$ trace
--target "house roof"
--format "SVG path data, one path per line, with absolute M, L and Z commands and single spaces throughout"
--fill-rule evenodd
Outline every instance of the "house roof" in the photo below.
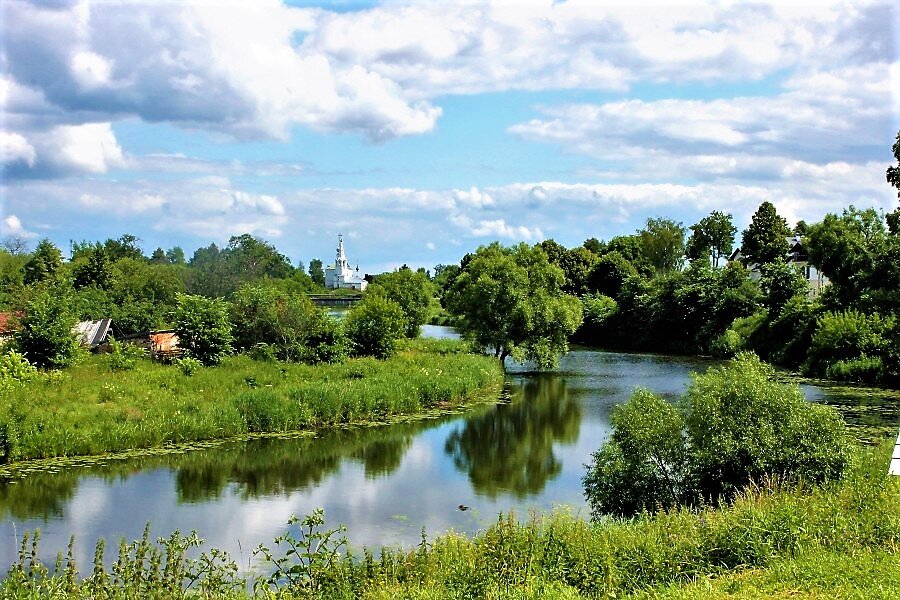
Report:
M 82 345 L 90 348 L 94 348 L 103 343 L 106 339 L 111 328 L 112 322 L 111 317 L 93 321 L 84 321 L 77 324 L 73 330 L 79 337 L 79 341 Z

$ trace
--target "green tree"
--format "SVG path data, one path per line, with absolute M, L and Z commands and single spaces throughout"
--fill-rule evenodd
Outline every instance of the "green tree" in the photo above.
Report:
M 165 252 L 161 247 L 157 247 L 153 252 L 149 260 L 150 264 L 168 264 L 169 262 Z
M 606 245 L 595 237 L 584 240 L 583 247 L 599 257 L 607 251 Z
M 790 235 L 790 230 L 785 219 L 777 214 L 776 208 L 771 202 L 765 201 L 758 208 L 752 217 L 751 222 L 747 229 L 743 231 L 742 238 L 741 252 L 745 258 L 745 262 L 750 263 L 765 264 L 784 257 L 789 248 L 787 239 Z
M 788 301 L 797 296 L 806 296 L 809 292 L 809 285 L 807 281 L 800 273 L 796 267 L 788 263 L 781 257 L 773 262 L 761 266 L 760 286 L 764 297 L 764 304 L 769 311 L 770 317 L 775 318 Z
M 166 257 L 169 263 L 176 265 L 182 265 L 186 263 L 185 254 L 183 249 L 179 246 L 176 246 L 166 251 Z
M 776 476 L 783 480 L 819 483 L 840 477 L 850 464 L 850 445 L 846 427 L 834 409 L 806 401 L 799 387 L 776 382 L 773 369 L 753 355 L 743 354 L 725 366 L 712 368 L 702 375 L 695 375 L 685 395 L 674 406 L 645 390 L 636 391 L 629 402 L 614 409 L 612 436 L 595 455 L 583 480 L 587 499 L 595 519 L 607 514 L 631 516 L 643 510 L 728 501 L 752 482 L 760 482 Z
M 582 318 L 581 304 L 578 299 L 562 292 L 564 277 L 560 268 L 550 264 L 542 249 L 521 244 L 508 249 L 496 243 L 478 249 L 468 260 L 445 298 L 448 310 L 461 318 L 460 328 L 464 336 L 483 349 L 489 349 L 503 363 L 508 355 L 517 360 L 531 360 L 540 368 L 550 368 L 556 365 L 559 355 L 568 351 L 568 338 L 580 325 Z
M 61 251 L 47 239 L 43 239 L 39 243 L 31 257 L 24 267 L 24 281 L 26 285 L 47 280 L 52 278 L 60 271 L 62 264 L 62 258 Z
M 641 242 L 642 252 L 654 269 L 658 272 L 667 272 L 677 269 L 682 264 L 685 247 L 685 229 L 681 223 L 665 218 L 648 218 L 644 229 L 638 233 Z
M 418 336 L 422 325 L 427 321 L 430 305 L 433 298 L 433 286 L 424 272 L 415 272 L 408 268 L 376 276 L 374 282 L 367 287 L 367 295 L 381 294 L 398 304 L 403 311 L 406 324 L 405 329 L 406 337 L 413 338 Z
M 32 364 L 38 367 L 58 369 L 71 365 L 78 357 L 79 347 L 73 329 L 76 324 L 76 318 L 70 307 L 68 292 L 59 286 L 40 285 L 26 305 L 24 314 L 20 320 L 20 328 L 16 330 L 14 337 L 16 347 L 27 359 Z
M 90 249 L 86 255 L 81 255 L 72 270 L 73 282 L 76 289 L 92 286 L 106 290 L 112 288 L 114 280 L 113 276 L 112 263 L 105 249 L 99 245 Z
M 313 257 L 309 264 L 309 274 L 312 280 L 317 286 L 325 286 L 325 274 L 323 268 L 323 264 L 321 260 Z
M 108 239 L 104 242 L 103 247 L 110 260 L 114 262 L 126 258 L 141 260 L 145 258 L 142 250 L 139 245 L 140 239 L 134 235 L 125 233 L 117 239 Z
M 692 233 L 688 240 L 685 251 L 686 257 L 693 261 L 712 259 L 713 266 L 718 267 L 720 258 L 731 253 L 735 235 L 737 230 L 732 221 L 732 215 L 723 213 L 719 211 L 715 211 L 695 224 L 690 227 Z
M 179 345 L 188 357 L 197 359 L 207 365 L 218 364 L 231 350 L 232 334 L 228 311 L 228 305 L 224 300 L 206 298 L 202 296 L 179 293 L 176 298 L 176 305 L 172 320 L 179 339 Z
M 293 273 L 293 268 L 288 258 L 282 254 L 271 244 L 249 234 L 244 234 L 239 236 L 232 236 L 226 249 L 223 251 L 229 271 L 236 282 L 254 281 L 264 278 L 287 278 Z
M 360 356 L 373 356 L 383 360 L 393 355 L 397 339 L 404 337 L 406 329 L 406 322 L 402 308 L 395 302 L 379 294 L 366 296 L 352 307 L 344 322 L 344 328 L 352 344 L 354 354 Z
M 637 271 L 631 263 L 617 251 L 612 251 L 599 258 L 589 274 L 587 285 L 590 291 L 602 294 L 611 298 L 617 298 L 626 279 L 638 276 Z
M 592 270 L 598 259 L 597 255 L 583 247 L 577 247 L 565 251 L 557 265 L 562 269 L 565 279 L 563 286 L 563 292 L 578 296 L 589 292 L 589 280 Z

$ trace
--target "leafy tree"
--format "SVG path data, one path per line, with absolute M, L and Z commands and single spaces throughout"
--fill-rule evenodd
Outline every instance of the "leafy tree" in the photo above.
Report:
M 887 182 L 894 187 L 898 189 L 898 198 L 900 198 L 900 132 L 899 130 L 892 148 L 893 155 L 898 164 L 887 167 L 886 176 Z
M 153 252 L 149 260 L 150 264 L 168 264 L 169 262 L 165 252 L 161 247 L 157 247 Z
M 47 239 L 43 239 L 38 245 L 30 260 L 24 265 L 24 280 L 25 284 L 30 284 L 51 279 L 60 271 L 62 264 L 62 258 L 61 251 Z
M 764 297 L 764 303 L 771 317 L 777 316 L 788 301 L 797 296 L 806 296 L 809 291 L 808 281 L 802 276 L 796 267 L 787 263 L 785 259 L 781 258 L 773 262 L 761 266 L 760 286 Z
M 141 240 L 137 237 L 131 234 L 125 233 L 117 239 L 107 239 L 103 245 L 105 251 L 110 260 L 114 262 L 126 258 L 140 260 L 144 259 L 143 251 L 138 244 Z
M 434 274 L 433 283 L 437 293 L 442 299 L 446 291 L 450 288 L 461 271 L 460 265 L 447 265 L 439 264 L 434 267 Z
M 644 229 L 639 232 L 643 254 L 657 272 L 665 272 L 677 269 L 682 263 L 685 247 L 685 230 L 682 224 L 666 218 L 648 218 Z
M 74 285 L 77 289 L 91 286 L 103 289 L 110 289 L 113 285 L 113 274 L 111 261 L 105 249 L 99 245 L 88 251 L 87 255 L 79 257 L 78 263 L 73 268 Z
M 421 327 L 427 320 L 430 306 L 433 296 L 433 286 L 424 272 L 415 272 L 407 268 L 390 273 L 385 273 L 377 276 L 372 284 L 368 286 L 366 294 L 381 294 L 398 304 L 404 312 L 406 337 L 413 338 L 418 336 Z
M 692 260 L 707 260 L 712 259 L 713 266 L 718 267 L 720 258 L 731 253 L 735 235 L 737 230 L 732 223 L 732 216 L 718 211 L 714 211 L 708 216 L 703 218 L 696 224 L 690 227 L 692 233 L 688 240 L 685 251 L 686 256 Z
M 40 285 L 25 307 L 25 313 L 20 320 L 20 328 L 14 333 L 14 340 L 18 351 L 25 355 L 29 362 L 37 367 L 58 369 L 71 365 L 77 359 L 79 348 L 73 329 L 76 324 L 76 318 L 70 307 L 68 294 L 58 286 Z
M 611 239 L 606 246 L 605 253 L 617 252 L 630 262 L 641 275 L 650 276 L 653 271 L 653 267 L 645 255 L 644 248 L 640 235 L 630 235 L 626 236 L 616 236 Z
M 613 434 L 595 454 L 584 480 L 585 493 L 594 519 L 608 514 L 631 516 L 640 512 L 728 500 L 752 482 L 776 476 L 784 480 L 817 483 L 840 477 L 850 463 L 850 444 L 846 428 L 838 413 L 829 407 L 807 402 L 798 386 L 775 382 L 773 369 L 754 356 L 745 353 L 727 365 L 696 375 L 681 401 L 673 406 L 647 391 L 639 389 L 626 404 L 615 407 L 612 418 Z
M 4 237 L 0 243 L 0 247 L 15 256 L 23 255 L 29 253 L 29 242 L 24 237 L 16 235 L 10 235 Z
M 792 231 L 793 234 L 797 236 L 806 236 L 808 231 L 809 227 L 805 220 L 799 220 Z
M 196 359 L 207 365 L 217 364 L 231 351 L 232 333 L 228 313 L 228 304 L 223 300 L 179 293 L 176 298 L 176 305 L 172 320 L 179 339 L 179 346 L 184 350 L 187 357 Z
M 166 257 L 169 263 L 175 265 L 182 265 L 186 263 L 185 254 L 183 249 L 179 246 L 176 246 L 166 251 Z
M 595 237 L 593 237 L 588 239 L 583 243 L 583 247 L 598 256 L 604 254 L 607 250 L 606 245 Z
M 309 274 L 312 280 L 317 286 L 325 286 L 325 275 L 322 260 L 313 257 L 309 264 Z
M 589 279 L 593 268 L 599 257 L 584 247 L 577 247 L 564 251 L 557 264 L 563 271 L 565 279 L 563 286 L 563 292 L 578 296 L 589 292 Z
M 617 298 L 626 279 L 638 276 L 637 271 L 631 263 L 617 251 L 612 251 L 599 258 L 589 274 L 587 285 L 590 291 L 605 295 L 611 298 Z
M 405 336 L 406 322 L 403 311 L 400 305 L 380 294 L 367 295 L 350 309 L 344 323 L 344 328 L 352 344 L 354 355 L 371 356 L 382 359 L 388 358 L 394 354 L 396 340 Z
M 277 251 L 273 245 L 248 234 L 237 236 L 232 236 L 227 247 L 224 252 L 228 269 L 235 281 L 254 281 L 263 278 L 287 278 L 293 271 L 293 267 L 287 257 Z
M 445 298 L 448 310 L 462 318 L 460 328 L 465 336 L 481 348 L 491 350 L 503 363 L 508 355 L 517 360 L 531 360 L 541 369 L 555 366 L 559 355 L 568 351 L 568 338 L 580 324 L 583 316 L 579 299 L 561 292 L 564 278 L 561 270 L 550 263 L 542 249 L 521 244 L 508 249 L 495 243 L 478 249 L 468 260 Z
M 759 207 L 751 219 L 751 223 L 742 235 L 741 251 L 747 263 L 754 262 L 760 264 L 772 263 L 779 258 L 783 258 L 789 249 L 788 239 L 790 232 L 786 220 L 777 214 L 776 208 L 771 202 L 765 201 Z

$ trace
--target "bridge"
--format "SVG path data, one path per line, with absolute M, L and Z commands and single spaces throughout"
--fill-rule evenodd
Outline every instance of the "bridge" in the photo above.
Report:
M 311 294 L 308 296 L 314 305 L 322 307 L 351 307 L 357 302 L 362 299 L 362 295 L 358 294 L 352 295 L 339 295 L 317 294 Z

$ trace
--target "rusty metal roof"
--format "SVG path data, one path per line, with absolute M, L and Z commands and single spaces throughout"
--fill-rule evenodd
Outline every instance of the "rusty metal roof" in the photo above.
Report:
M 78 334 L 80 344 L 90 348 L 94 348 L 105 342 L 111 328 L 112 322 L 111 317 L 93 321 L 84 321 L 77 324 L 73 330 L 73 333 Z

